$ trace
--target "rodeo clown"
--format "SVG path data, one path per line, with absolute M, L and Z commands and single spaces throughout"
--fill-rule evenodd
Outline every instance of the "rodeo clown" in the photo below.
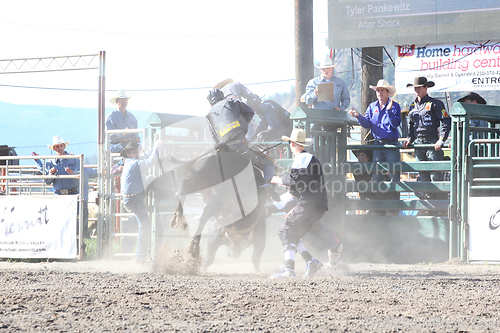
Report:
M 253 164 L 263 171 L 266 191 L 271 198 L 276 201 L 280 200 L 279 195 L 272 189 L 271 180 L 275 173 L 276 168 L 274 162 L 269 159 L 262 153 L 254 150 L 247 146 L 248 141 L 245 139 L 248 129 L 248 125 L 254 116 L 254 112 L 249 106 L 237 99 L 233 98 L 229 98 L 225 99 L 221 89 L 214 89 L 209 92 L 207 98 L 211 106 L 210 110 L 206 117 L 207 117 L 213 138 L 217 145 L 222 143 L 230 145 L 234 149 L 243 153 L 249 153 L 249 158 Z
M 326 188 L 323 175 L 322 166 L 319 160 L 310 153 L 305 151 L 305 147 L 312 145 L 312 139 L 305 136 L 305 132 L 302 129 L 294 128 L 290 136 L 282 136 L 282 141 L 289 141 L 291 150 L 294 156 L 290 173 L 283 175 L 283 177 L 276 176 L 272 178 L 272 183 L 288 186 L 290 194 L 298 200 L 296 206 L 285 215 L 285 222 L 278 232 L 281 241 L 284 248 L 285 270 L 278 274 L 270 276 L 272 279 L 279 278 L 289 278 L 295 276 L 295 254 L 299 253 L 306 262 L 306 272 L 303 278 L 309 278 L 315 275 L 318 270 L 324 265 L 313 257 L 306 249 L 301 240 L 310 230 L 313 225 L 318 222 L 328 209 L 328 201 Z

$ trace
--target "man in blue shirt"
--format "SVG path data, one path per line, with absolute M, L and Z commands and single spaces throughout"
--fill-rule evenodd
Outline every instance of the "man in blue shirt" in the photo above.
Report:
M 135 261 L 138 263 L 142 263 L 146 261 L 150 234 L 150 222 L 147 207 L 145 201 L 146 196 L 145 189 L 147 185 L 146 180 L 147 170 L 157 162 L 159 157 L 158 147 L 163 146 L 163 141 L 157 141 L 154 149 L 139 158 L 139 145 L 135 142 L 130 142 L 121 150 L 120 155 L 125 158 L 121 182 L 124 206 L 132 213 L 134 213 L 138 223 L 138 237 Z
M 54 158 L 56 159 L 46 160 L 45 169 L 41 160 L 35 160 L 41 173 L 46 175 L 47 174 L 59 176 L 62 175 L 80 175 L 80 159 L 66 159 Z M 59 178 L 55 179 L 45 179 L 46 184 L 52 184 L 55 194 L 58 195 L 79 194 L 79 179 L 67 178 Z M 61 136 L 58 135 L 53 137 L 52 141 L 52 145 L 48 144 L 48 148 L 56 152 L 58 156 L 72 155 L 65 151 L 70 141 L 65 142 Z M 38 156 L 38 153 L 32 152 L 32 156 Z
M 337 111 L 346 111 L 350 103 L 350 96 L 347 84 L 343 79 L 334 75 L 334 69 L 335 65 L 330 57 L 328 55 L 323 62 L 319 65 L 315 67 L 321 70 L 321 75 L 310 80 L 306 87 L 306 92 L 304 98 L 306 104 L 313 108 Z M 321 83 L 328 83 L 330 82 L 334 82 L 333 98 L 332 100 L 318 101 L 318 95 L 325 92 L 321 90 L 318 86 Z M 333 126 L 322 127 L 326 130 L 333 130 Z M 320 129 L 318 125 L 314 125 L 312 129 Z
M 409 108 L 409 117 L 410 121 L 409 128 L 409 138 L 402 144 L 406 149 L 411 143 L 422 144 L 433 144 L 434 148 L 415 148 L 415 157 L 417 161 L 442 161 L 444 156 L 442 146 L 448 137 L 451 127 L 451 119 L 442 101 L 436 99 L 429 96 L 427 92 L 428 88 L 435 86 L 434 82 L 428 80 L 424 77 L 416 77 L 413 84 L 408 84 L 407 87 L 414 87 L 416 98 Z M 443 181 L 442 172 L 434 172 L 420 171 L 420 181 Z
M 358 122 L 361 126 L 370 130 L 374 138 L 373 144 L 377 146 L 392 145 L 399 146 L 398 138 L 399 138 L 398 128 L 401 123 L 401 109 L 399 104 L 390 98 L 394 95 L 396 91 L 395 87 L 389 84 L 387 80 L 380 79 L 375 87 L 370 84 L 370 88 L 376 91 L 377 100 L 369 105 L 364 116 L 353 109 L 349 110 L 349 114 L 357 119 Z M 399 149 L 382 149 L 373 151 L 373 162 L 400 162 L 400 154 Z M 394 174 L 389 174 L 389 177 L 392 182 L 399 182 L 401 173 L 395 170 Z M 373 177 L 376 182 L 385 181 L 385 175 L 375 174 Z M 399 193 L 395 192 L 388 197 L 394 200 L 399 199 Z
M 107 130 L 130 129 L 138 129 L 138 123 L 136 117 L 131 113 L 126 110 L 128 104 L 128 100 L 132 97 L 124 90 L 119 90 L 115 96 L 110 99 L 110 102 L 117 105 L 117 109 L 109 114 L 106 120 L 106 126 Z M 137 133 L 132 134 L 112 134 L 110 137 L 110 151 L 114 153 L 119 153 L 128 142 L 139 142 L 140 139 Z

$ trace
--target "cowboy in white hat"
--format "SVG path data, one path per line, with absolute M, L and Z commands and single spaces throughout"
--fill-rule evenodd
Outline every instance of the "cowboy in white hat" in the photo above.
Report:
M 79 159 L 64 159 L 54 158 L 56 159 L 46 160 L 45 165 L 45 169 L 41 160 L 35 160 L 38 166 L 39 171 L 44 174 L 57 175 L 76 175 L 80 174 L 80 163 Z M 54 189 L 55 194 L 59 195 L 78 194 L 79 192 L 79 179 L 58 178 L 54 179 L 45 179 L 46 184 L 52 184 Z M 61 136 L 57 135 L 52 138 L 52 144 L 47 144 L 48 148 L 56 152 L 57 156 L 72 155 L 65 150 L 69 143 L 69 141 L 65 141 Z M 37 152 L 32 152 L 32 156 L 38 156 Z
M 306 135 L 303 129 L 295 128 L 294 130 L 293 128 L 291 135 L 289 136 L 282 136 L 282 140 L 285 141 L 292 142 L 299 145 L 303 147 L 307 146 L 311 146 L 314 140 L 310 138 L 306 138 Z
M 399 104 L 391 98 L 396 92 L 396 88 L 384 79 L 380 79 L 375 86 L 368 86 L 376 92 L 377 100 L 369 105 L 364 116 L 357 111 L 351 108 L 348 113 L 356 118 L 358 122 L 361 126 L 370 130 L 374 140 L 373 144 L 379 146 L 389 145 L 396 146 L 400 146 L 398 141 L 399 135 L 398 128 L 401 123 L 401 109 Z M 389 149 L 378 149 L 373 151 L 373 162 L 400 162 L 400 156 L 399 149 Z M 400 173 L 396 172 L 388 175 L 392 182 L 400 182 Z M 376 174 L 373 177 L 375 181 L 384 181 L 387 175 Z M 399 194 L 395 192 L 393 193 L 388 193 L 388 199 L 399 200 Z
M 295 254 L 299 253 L 306 262 L 306 272 L 304 278 L 309 278 L 315 275 L 318 270 L 324 265 L 310 255 L 302 243 L 301 240 L 315 223 L 324 215 L 328 208 L 328 202 L 326 188 L 324 181 L 322 167 L 320 161 L 310 153 L 305 151 L 305 147 L 312 145 L 313 141 L 311 138 L 307 138 L 303 129 L 295 128 L 292 132 L 290 136 L 283 136 L 282 140 L 290 142 L 290 149 L 294 156 L 290 173 L 286 174 L 281 177 L 277 176 L 273 177 L 272 183 L 288 186 L 290 194 L 297 199 L 297 203 L 295 207 L 285 215 L 285 223 L 279 230 L 278 234 L 284 248 L 285 270 L 278 274 L 270 276 L 273 278 L 287 278 L 295 276 Z
M 334 69 L 336 65 L 330 55 L 327 55 L 321 63 L 315 66 L 317 68 L 321 71 L 321 75 L 310 80 L 306 87 L 306 92 L 304 98 L 305 102 L 309 107 L 328 110 L 342 111 L 346 111 L 350 103 L 350 96 L 347 84 L 343 79 L 334 75 Z M 333 83 L 333 87 L 332 91 L 326 91 L 319 85 L 325 83 Z M 323 129 L 330 131 L 334 131 L 334 127 L 328 126 L 323 126 Z M 313 129 L 320 129 L 319 125 L 315 125 Z M 331 98 L 325 101 L 324 98 Z
M 60 148 L 62 148 L 62 152 L 69 144 L 69 141 L 64 141 L 62 137 L 58 135 L 55 135 L 52 140 L 52 144 L 47 144 L 47 145 L 49 149 L 57 152 L 61 150 Z M 62 154 L 57 153 L 60 155 Z
M 131 95 L 121 88 L 110 100 L 111 103 L 117 105 L 117 109 L 109 114 L 106 119 L 106 126 L 107 130 L 132 129 L 138 129 L 138 123 L 136 117 L 131 113 L 126 110 Z M 119 153 L 127 142 L 138 142 L 141 140 L 136 132 L 132 134 L 112 134 L 110 137 L 110 150 L 114 153 Z

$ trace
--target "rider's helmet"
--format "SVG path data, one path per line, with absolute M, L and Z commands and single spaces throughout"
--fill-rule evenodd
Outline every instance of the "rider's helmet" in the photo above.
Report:
M 216 88 L 217 89 L 212 89 L 209 93 L 207 97 L 207 99 L 209 102 L 211 106 L 213 106 L 224 99 L 224 96 L 221 90 Z

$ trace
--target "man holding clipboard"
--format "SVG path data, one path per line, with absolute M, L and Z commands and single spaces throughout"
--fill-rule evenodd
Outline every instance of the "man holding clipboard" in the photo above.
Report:
M 350 103 L 350 95 L 347 85 L 344 80 L 333 75 L 335 65 L 330 56 L 327 56 L 323 62 L 315 67 L 321 70 L 321 75 L 310 80 L 307 85 L 304 101 L 309 107 L 328 110 L 343 111 L 345 112 Z M 334 130 L 329 126 L 323 126 L 323 130 Z M 318 125 L 313 125 L 314 130 L 320 129 Z

